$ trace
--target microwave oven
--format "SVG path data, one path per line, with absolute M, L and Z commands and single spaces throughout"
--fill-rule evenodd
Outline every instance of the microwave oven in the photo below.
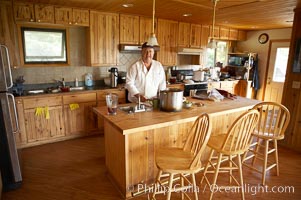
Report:
M 236 67 L 244 66 L 246 61 L 250 60 L 249 59 L 249 55 L 247 54 L 231 53 L 232 54 L 228 54 L 228 65 L 231 66 L 238 66 Z

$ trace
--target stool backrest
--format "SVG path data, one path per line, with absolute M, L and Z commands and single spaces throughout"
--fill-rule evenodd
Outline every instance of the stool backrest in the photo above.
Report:
M 283 139 L 285 131 L 289 123 L 290 119 L 290 113 L 288 109 L 284 106 L 278 103 L 274 102 L 263 102 L 254 106 L 253 109 L 259 110 L 260 116 L 258 125 L 255 130 L 256 134 L 260 134 L 269 137 L 277 139 Z
M 245 152 L 248 148 L 250 144 L 250 139 L 253 132 L 258 122 L 259 118 L 259 112 L 256 110 L 249 110 L 241 115 L 234 121 L 229 129 L 226 137 L 224 142 L 222 146 L 222 151 L 226 152 L 229 154 L 241 154 Z
M 204 151 L 210 136 L 211 132 L 211 125 L 208 113 L 204 113 L 199 116 L 195 121 L 191 129 L 190 130 L 189 134 L 184 146 L 183 150 L 192 152 L 195 156 L 190 166 L 190 168 L 194 168 L 199 165 L 203 151 Z

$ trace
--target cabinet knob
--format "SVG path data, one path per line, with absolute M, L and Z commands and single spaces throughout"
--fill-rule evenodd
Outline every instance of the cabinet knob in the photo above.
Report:
M 33 20 L 31 17 L 30 22 L 34 22 L 34 18 Z
M 37 22 L 40 22 L 42 20 L 38 19 Z

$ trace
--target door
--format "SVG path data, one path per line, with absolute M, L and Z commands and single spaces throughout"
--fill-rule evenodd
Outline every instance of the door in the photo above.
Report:
M 268 63 L 268 68 L 266 81 L 265 86 L 266 84 L 264 95 L 264 101 L 271 101 L 281 103 L 286 72 L 288 58 L 289 52 L 289 47 L 290 43 L 289 40 L 285 40 L 281 41 L 273 41 L 271 42 L 269 51 L 270 53 Z

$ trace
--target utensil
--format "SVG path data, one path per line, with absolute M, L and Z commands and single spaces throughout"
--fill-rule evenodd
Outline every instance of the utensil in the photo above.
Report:
M 171 88 L 167 90 L 160 91 L 160 110 L 164 111 L 173 112 L 180 111 L 182 110 L 183 102 L 183 90 L 175 88 Z

